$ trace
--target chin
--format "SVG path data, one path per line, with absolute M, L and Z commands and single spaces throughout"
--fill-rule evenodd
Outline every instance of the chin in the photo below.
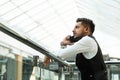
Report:
M 81 36 L 79 36 L 74 34 L 74 36 L 73 34 L 74 38 L 79 37 Z
M 82 38 L 84 36 L 74 36 L 75 38 L 78 37 Z
M 74 38 L 81 37 L 79 36 L 74 36 Z

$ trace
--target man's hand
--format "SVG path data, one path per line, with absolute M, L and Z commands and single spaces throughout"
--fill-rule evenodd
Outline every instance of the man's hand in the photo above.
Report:
M 44 62 L 43 61 L 44 67 L 48 66 L 49 63 L 50 65 L 51 59 L 50 58 L 46 56 Z
M 61 43 L 61 46 L 73 45 L 74 43 L 70 41 L 70 35 L 66 36 L 63 40 L 64 41 L 61 41 L 60 45 Z

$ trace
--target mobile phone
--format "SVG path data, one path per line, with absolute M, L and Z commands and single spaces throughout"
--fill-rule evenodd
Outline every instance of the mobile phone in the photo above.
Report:
M 70 41 L 72 42 L 76 42 L 80 40 L 81 38 L 82 37 L 78 37 L 74 38 L 74 36 L 70 36 Z

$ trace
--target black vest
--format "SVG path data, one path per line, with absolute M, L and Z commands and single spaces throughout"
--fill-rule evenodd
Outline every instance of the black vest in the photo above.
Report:
M 81 73 L 82 80 L 98 80 L 96 79 L 90 79 L 86 77 L 92 77 L 97 73 L 102 71 L 106 71 L 106 66 L 104 62 L 102 53 L 100 48 L 97 42 L 93 36 L 88 36 L 92 38 L 96 41 L 96 42 L 98 46 L 98 50 L 96 55 L 92 58 L 90 59 L 86 59 L 82 53 L 77 54 L 76 57 L 76 65 L 80 71 Z M 84 79 L 85 78 L 87 79 Z

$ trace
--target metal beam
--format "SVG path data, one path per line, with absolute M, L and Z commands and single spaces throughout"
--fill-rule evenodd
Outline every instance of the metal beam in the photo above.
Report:
M 50 57 L 50 58 L 55 60 L 66 66 L 69 66 L 69 64 L 65 62 L 64 61 L 53 54 L 51 53 L 47 50 L 41 46 L 29 39 L 22 36 L 16 32 L 4 25 L 0 23 L 0 30 L 6 34 L 14 38 L 23 43 L 36 50 L 45 55 Z

